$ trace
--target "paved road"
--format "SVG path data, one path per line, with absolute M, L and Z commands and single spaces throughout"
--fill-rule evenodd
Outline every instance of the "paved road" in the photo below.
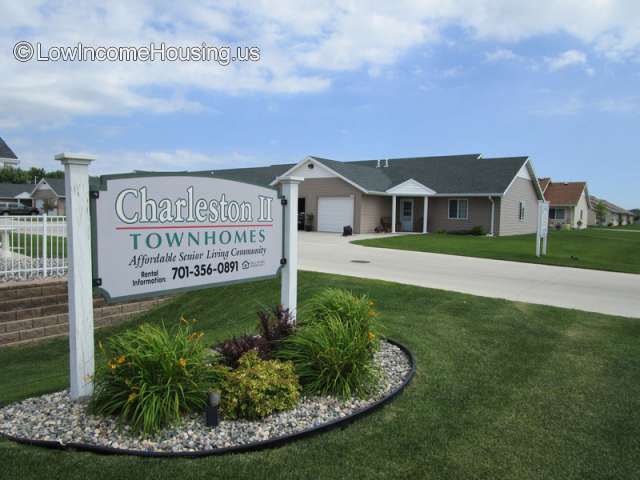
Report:
M 384 280 L 414 285 L 455 291 L 483 296 L 550 305 L 623 316 L 640 318 L 640 275 L 522 263 L 438 254 L 366 247 L 350 244 L 350 240 L 369 238 L 365 234 L 344 238 L 336 234 L 300 232 L 299 245 L 299 265 L 301 269 L 329 273 Z M 353 263 L 354 260 L 367 261 L 371 263 Z

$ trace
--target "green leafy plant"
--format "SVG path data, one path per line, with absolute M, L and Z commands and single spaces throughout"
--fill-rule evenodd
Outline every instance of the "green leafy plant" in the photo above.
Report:
M 95 380 L 95 390 L 90 406 L 94 413 L 119 416 L 121 421 L 130 425 L 135 430 L 150 435 L 168 425 L 177 422 L 184 413 L 203 410 L 206 405 L 207 393 L 211 387 L 219 382 L 223 374 L 222 369 L 215 365 L 216 358 L 209 354 L 202 341 L 202 332 L 193 332 L 192 323 L 182 319 L 180 324 L 172 329 L 150 324 L 145 324 L 110 338 L 105 344 L 99 346 L 107 360 L 97 368 Z
M 375 320 L 377 315 L 373 308 L 373 302 L 366 296 L 356 296 L 346 290 L 326 289 L 310 302 L 303 326 L 283 342 L 282 347 L 276 354 L 278 358 L 292 361 L 305 390 L 311 393 L 324 395 L 329 394 L 342 397 L 361 396 L 369 393 L 376 384 L 378 373 L 372 363 L 372 355 L 379 345 L 379 328 Z
M 257 351 L 253 350 L 243 355 L 239 362 L 238 368 L 227 373 L 221 383 L 221 402 L 220 406 L 223 417 L 231 419 L 258 419 L 275 412 L 287 410 L 293 407 L 300 397 L 301 388 L 292 363 L 275 360 L 263 360 L 259 358 Z

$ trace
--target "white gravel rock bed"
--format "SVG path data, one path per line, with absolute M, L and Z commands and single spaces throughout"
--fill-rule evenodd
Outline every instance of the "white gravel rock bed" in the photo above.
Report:
M 411 361 L 400 348 L 388 342 L 382 342 L 381 349 L 374 355 L 374 362 L 381 372 L 381 379 L 375 393 L 369 398 L 343 400 L 331 397 L 303 397 L 294 409 L 271 415 L 259 421 L 222 421 L 214 430 L 206 426 L 203 415 L 194 415 L 186 418 L 178 425 L 169 427 L 153 437 L 143 438 L 131 433 L 128 427 L 119 425 L 115 419 L 87 414 L 85 404 L 72 402 L 67 390 L 26 400 L 0 409 L 0 434 L 26 439 L 54 441 L 62 444 L 79 443 L 122 449 L 155 452 L 194 452 L 238 446 L 276 438 L 304 431 L 349 415 L 374 403 L 387 395 L 402 384 L 411 371 Z

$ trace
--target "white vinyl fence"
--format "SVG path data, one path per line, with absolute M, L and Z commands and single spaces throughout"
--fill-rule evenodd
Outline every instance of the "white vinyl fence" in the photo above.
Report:
M 66 217 L 41 215 L 27 216 L 13 216 L 1 215 L 0 220 L 0 282 L 64 276 L 67 271 L 67 254 Z

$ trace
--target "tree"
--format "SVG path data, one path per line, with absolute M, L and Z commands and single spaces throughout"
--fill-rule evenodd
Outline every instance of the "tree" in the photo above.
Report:
M 0 183 L 12 183 L 16 184 L 21 183 L 33 183 L 45 178 L 64 178 L 64 172 L 60 170 L 46 172 L 44 168 L 32 167 L 26 170 L 19 168 L 5 167 L 0 170 Z
M 603 202 L 599 201 L 596 205 L 595 208 L 595 212 L 598 225 L 599 224 L 603 224 L 605 223 L 606 213 L 606 208 Z

